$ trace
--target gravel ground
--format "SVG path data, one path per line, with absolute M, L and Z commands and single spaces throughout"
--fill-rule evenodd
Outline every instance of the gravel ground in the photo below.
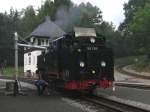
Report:
M 141 105 L 141 104 L 145 105 L 144 104 L 150 105 L 150 98 L 149 100 L 150 94 L 150 90 L 146 90 L 134 88 L 122 87 L 116 86 L 116 90 L 113 92 L 112 90 L 108 89 L 97 89 L 96 93 L 102 95 L 110 95 L 108 96 L 124 99 L 126 101 L 128 101 L 128 103 L 132 102 L 136 102 L 136 103 Z M 115 81 L 128 82 L 126 83 L 130 82 L 134 82 L 132 83 L 136 82 L 145 83 L 149 84 L 150 82 L 150 80 L 141 79 L 132 77 L 131 76 L 127 76 L 118 72 L 115 71 Z
M 150 104 L 150 98 L 149 100 L 150 94 L 150 90 L 146 90 L 133 88 L 123 87 L 116 87 L 116 91 L 112 93 L 112 95 L 117 96 L 117 97 L 129 100 L 131 100 L 144 103 L 149 104 Z M 137 78 L 130 76 L 126 76 L 125 74 L 121 74 L 121 73 L 115 71 L 115 80 L 116 78 L 118 82 L 119 81 L 124 80 L 124 82 L 139 82 L 145 84 L 150 84 L 150 80 L 143 79 Z
M 23 92 L 27 94 L 24 96 L 15 96 L 17 97 L 11 96 L 5 96 L 4 94 L 0 94 L 0 111 L 5 112 L 43 112 L 41 111 L 46 112 L 82 112 L 82 109 L 74 107 L 63 101 L 61 97 L 60 96 L 56 94 L 52 94 L 48 96 L 38 96 L 36 90 L 32 88 L 35 86 L 25 83 L 21 83 L 22 86 L 24 91 Z M 11 80 L 0 80 L 0 86 L 1 88 L 5 87 L 5 83 Z M 0 89 L 0 93 L 5 93 L 5 91 L 4 89 Z M 23 88 L 26 87 L 28 88 Z
M 106 112 L 105 110 L 95 106 L 93 103 L 85 102 L 83 101 L 82 103 L 80 100 L 67 98 L 68 97 L 63 97 L 62 95 L 57 92 L 51 92 L 51 94 L 49 95 L 38 96 L 35 90 L 31 90 L 29 89 L 25 91 L 25 92 L 29 93 L 25 96 L 15 96 L 17 97 L 11 96 L 0 96 L 0 105 L 1 109 L 0 110 L 3 112 Z
M 115 81 L 129 81 L 133 79 L 135 77 L 125 75 L 120 73 L 115 70 L 114 77 L 115 77 Z
M 59 95 L 55 95 L 51 94 L 50 96 L 38 96 L 36 93 L 36 91 L 33 85 L 23 83 L 20 84 L 23 85 L 33 90 L 29 92 L 27 91 L 30 91 L 28 89 L 24 92 L 28 92 L 28 96 L 19 96 L 15 97 L 11 96 L 4 96 L 0 95 L 0 103 L 1 111 L 6 112 L 42 112 L 40 111 L 49 112 L 92 112 L 96 112 L 99 110 L 96 110 L 93 106 L 92 109 L 87 107 L 91 107 L 90 106 L 82 104 L 80 104 L 80 102 L 73 101 L 69 99 L 63 98 Z M 142 105 L 146 104 L 150 105 L 150 98 L 149 100 L 150 94 L 150 90 L 144 90 L 131 88 L 123 87 L 116 87 L 116 91 L 114 92 L 108 89 L 102 90 L 98 89 L 97 92 L 99 94 L 112 96 L 110 97 L 114 98 L 118 98 L 123 99 L 128 102 L 133 104 L 133 100 L 137 105 Z M 116 81 L 135 82 L 147 82 L 148 84 L 148 80 L 139 79 L 115 72 L 115 79 Z M 5 81 L 1 81 L 0 79 L 0 87 L 4 87 L 5 85 Z
M 7 96 L 6 97 L 6 93 L 5 89 L 0 89 L 0 111 L 5 112 L 43 112 L 80 112 L 105 112 L 105 110 L 98 108 L 97 110 L 93 105 L 86 103 L 81 102 L 74 100 L 72 100 L 68 98 L 63 97 L 58 93 L 53 91 L 50 95 L 48 95 L 38 96 L 36 89 L 34 88 L 35 86 L 30 84 L 21 82 L 22 87 L 23 91 L 20 91 L 24 93 L 24 96 L 20 95 L 18 95 L 15 97 L 11 95 L 7 94 Z M 1 87 L 5 87 L 5 83 L 12 80 L 0 80 L 0 85 Z
M 4 97 L 0 97 L 1 101 L 0 99 L 0 105 L 1 109 L 0 110 L 3 112 L 11 112 L 9 111 L 14 112 L 84 112 L 79 108 L 77 108 L 66 103 L 67 102 L 62 101 L 60 96 L 19 96 L 15 97 L 9 96 L 2 96 Z
M 135 101 L 140 102 L 147 104 L 150 104 L 150 98 L 149 100 L 150 94 L 150 90 L 145 90 L 133 88 L 121 87 L 117 87 L 116 91 L 113 93 L 113 95 L 119 97 L 120 98 L 127 99 Z

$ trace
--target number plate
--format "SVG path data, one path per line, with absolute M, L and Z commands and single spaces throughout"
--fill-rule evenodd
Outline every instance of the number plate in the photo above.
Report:
M 93 51 L 98 50 L 98 47 L 87 47 L 87 50 Z

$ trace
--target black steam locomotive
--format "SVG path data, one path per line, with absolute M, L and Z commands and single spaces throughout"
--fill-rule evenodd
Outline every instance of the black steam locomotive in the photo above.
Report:
M 104 88 L 112 88 L 114 79 L 114 67 L 113 56 L 113 52 L 111 48 L 106 47 L 105 42 L 105 38 L 102 36 L 97 37 L 95 30 L 92 28 L 76 28 L 78 27 L 74 28 L 74 34 L 68 34 L 64 36 L 51 41 L 50 46 L 47 50 L 47 52 L 42 54 L 38 58 L 38 69 L 43 75 L 44 80 L 48 81 L 51 85 L 55 85 L 55 87 L 60 87 L 69 90 L 89 90 L 95 87 Z

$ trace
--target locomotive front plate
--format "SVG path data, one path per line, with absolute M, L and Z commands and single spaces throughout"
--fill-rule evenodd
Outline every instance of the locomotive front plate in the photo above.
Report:
M 87 50 L 91 51 L 95 51 L 98 50 L 98 47 L 87 47 Z

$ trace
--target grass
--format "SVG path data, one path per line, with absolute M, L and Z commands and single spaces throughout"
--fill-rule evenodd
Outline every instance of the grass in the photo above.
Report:
M 14 77 L 15 75 L 15 68 L 13 67 L 7 67 L 3 69 L 3 75 L 5 76 Z M 18 70 L 18 74 L 21 75 L 24 73 L 23 68 L 24 67 L 19 67 Z
M 115 65 L 124 66 L 129 65 L 133 65 L 130 67 L 133 67 L 131 68 L 139 72 L 149 72 L 150 74 L 150 59 L 146 58 L 148 57 L 141 55 L 143 56 L 133 56 L 121 58 L 115 60 Z
M 150 72 L 150 60 L 145 56 L 141 56 L 139 57 L 138 57 L 136 61 L 133 65 L 133 69 L 137 70 L 135 71 L 144 72 Z

